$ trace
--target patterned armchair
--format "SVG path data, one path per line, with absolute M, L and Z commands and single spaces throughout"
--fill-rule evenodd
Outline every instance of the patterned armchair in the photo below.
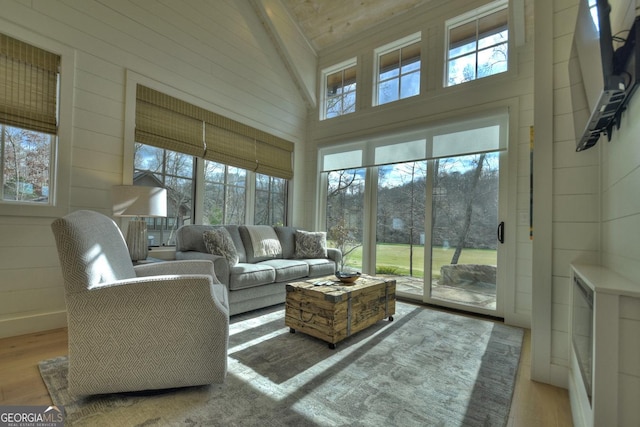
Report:
M 68 322 L 69 346 L 69 390 L 72 394 L 83 395 L 168 388 L 224 382 L 226 376 L 229 321 L 227 289 L 217 281 L 211 261 L 172 261 L 133 266 L 122 234 L 114 221 L 102 214 L 90 211 L 76 211 L 52 223 L 64 280 Z

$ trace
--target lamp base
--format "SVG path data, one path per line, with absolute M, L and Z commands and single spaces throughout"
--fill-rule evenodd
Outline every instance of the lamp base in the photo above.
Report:
M 128 227 L 126 241 L 132 261 L 146 260 L 148 253 L 147 225 L 145 220 L 139 219 L 137 220 L 133 220 L 129 222 Z

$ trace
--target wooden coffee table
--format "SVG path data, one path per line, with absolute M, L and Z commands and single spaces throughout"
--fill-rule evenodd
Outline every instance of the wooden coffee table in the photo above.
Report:
M 299 331 L 328 342 L 330 348 L 335 349 L 336 343 L 341 341 L 353 334 L 366 328 L 385 318 L 392 322 L 395 313 L 396 291 L 396 281 L 392 279 L 386 279 L 363 275 L 354 284 L 344 284 L 332 276 L 291 283 L 286 286 L 285 323 L 290 329 L 291 334 Z

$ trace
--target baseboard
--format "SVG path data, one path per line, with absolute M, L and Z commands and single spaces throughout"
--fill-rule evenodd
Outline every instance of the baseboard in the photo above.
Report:
M 568 389 L 569 383 L 569 371 L 568 367 L 555 364 L 551 363 L 550 366 L 550 371 L 549 384 L 556 386 L 561 388 Z
M 4 338 L 28 334 L 38 332 L 65 327 L 67 326 L 67 311 L 60 311 L 36 314 L 28 316 L 24 316 L 8 319 L 0 320 L 0 338 Z
M 529 313 L 525 314 L 517 313 L 505 313 L 504 318 L 504 322 L 508 325 L 515 326 L 527 329 L 531 329 L 531 317 Z

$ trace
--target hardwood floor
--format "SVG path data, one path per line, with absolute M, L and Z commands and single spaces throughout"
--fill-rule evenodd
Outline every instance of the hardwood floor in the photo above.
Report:
M 42 360 L 67 354 L 67 332 L 65 328 L 15 337 L 0 339 L 0 405 L 47 405 L 52 403 L 38 370 L 37 363 Z M 526 331 L 509 421 L 508 427 L 559 427 L 572 426 L 571 414 L 567 390 L 531 381 L 529 375 L 531 362 L 530 331 Z
M 508 427 L 569 427 L 573 426 L 568 390 L 530 380 L 531 360 L 531 335 L 530 330 L 526 330 L 523 345 L 517 376 L 515 389 L 510 412 Z
M 39 361 L 67 354 L 67 330 L 65 328 L 8 338 L 0 339 L 0 405 L 47 405 L 52 403 L 44 383 L 40 376 L 39 370 L 37 365 Z

